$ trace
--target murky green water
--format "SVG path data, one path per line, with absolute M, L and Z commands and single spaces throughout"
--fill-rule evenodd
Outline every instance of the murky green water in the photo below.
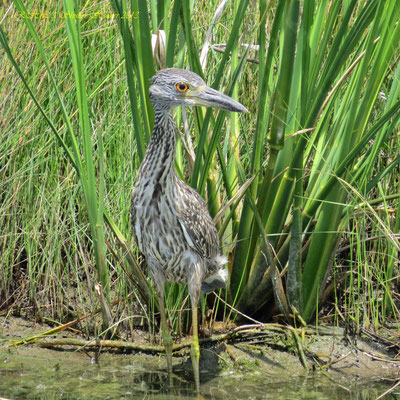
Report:
M 193 384 L 190 377 L 186 375 L 183 369 L 175 368 L 174 385 L 171 389 L 166 386 L 167 377 L 164 369 L 165 359 L 158 360 L 153 357 L 102 353 L 98 361 L 94 361 L 91 354 L 61 351 L 53 351 L 34 348 L 9 349 L 5 347 L 0 347 L 0 398 L 13 399 L 172 399 L 189 399 L 196 398 L 193 392 Z M 282 373 L 279 377 L 256 373 L 244 375 L 237 371 L 227 371 L 217 376 L 212 371 L 202 372 L 202 398 L 219 400 L 226 399 L 327 399 L 331 400 L 354 399 L 375 399 L 392 384 L 383 382 L 377 383 L 345 380 L 333 382 L 319 373 L 311 373 L 307 376 L 293 378 Z M 388 398 L 398 398 L 394 392 Z

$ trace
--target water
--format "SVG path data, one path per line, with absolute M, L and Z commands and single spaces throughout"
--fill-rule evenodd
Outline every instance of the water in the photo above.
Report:
M 166 386 L 165 359 L 143 355 L 121 354 L 102 352 L 97 361 L 93 358 L 95 353 L 47 350 L 32 347 L 14 349 L 2 346 L 0 350 L 0 398 L 13 399 L 155 399 L 195 399 L 191 377 L 182 366 L 174 367 L 175 376 L 172 389 Z M 256 370 L 244 373 L 239 370 L 224 370 L 216 375 L 214 370 L 201 374 L 202 387 L 201 398 L 218 400 L 229 399 L 275 399 L 327 399 L 331 400 L 356 399 L 375 399 L 393 384 L 388 382 L 375 382 L 344 378 L 333 381 L 322 373 L 312 372 L 303 376 L 291 376 L 287 369 L 278 374 L 270 374 Z M 399 390 L 384 398 L 400 398 Z M 184 363 L 182 357 L 177 364 Z

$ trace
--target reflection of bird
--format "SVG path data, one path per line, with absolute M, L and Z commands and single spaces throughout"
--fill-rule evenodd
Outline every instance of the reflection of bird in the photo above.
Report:
M 172 109 L 178 106 L 212 106 L 225 110 L 239 112 L 247 112 L 246 108 L 228 96 L 206 86 L 205 82 L 195 73 L 184 70 L 171 68 L 159 71 L 151 80 L 150 96 L 155 112 L 155 123 L 151 139 L 139 171 L 133 191 L 131 208 L 133 229 L 137 245 L 145 257 L 150 269 L 158 298 L 161 317 L 161 332 L 166 351 L 169 380 L 172 381 L 172 339 L 166 320 L 164 302 L 164 287 L 165 281 L 188 284 L 192 307 L 193 339 L 191 353 L 196 389 L 199 390 L 199 364 L 198 319 L 197 313 L 200 291 L 209 292 L 216 288 L 224 288 L 227 274 L 223 266 L 227 260 L 219 252 L 219 241 L 216 228 L 210 216 L 205 202 L 197 192 L 178 178 L 174 166 L 176 147 L 176 126 L 170 113 Z

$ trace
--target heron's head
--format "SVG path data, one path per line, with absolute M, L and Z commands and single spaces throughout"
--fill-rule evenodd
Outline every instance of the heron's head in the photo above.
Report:
M 223 110 L 237 112 L 249 112 L 244 106 L 230 97 L 207 86 L 203 80 L 196 74 L 190 71 L 172 68 L 159 71 L 156 75 L 151 78 L 150 94 L 150 98 L 155 109 L 169 110 L 178 106 L 206 106 L 219 108 Z

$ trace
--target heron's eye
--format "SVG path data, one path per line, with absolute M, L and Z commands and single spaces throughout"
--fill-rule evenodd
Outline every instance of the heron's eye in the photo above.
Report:
M 181 93 L 182 93 L 186 92 L 189 88 L 188 84 L 187 84 L 183 82 L 180 82 L 176 84 L 176 89 Z

